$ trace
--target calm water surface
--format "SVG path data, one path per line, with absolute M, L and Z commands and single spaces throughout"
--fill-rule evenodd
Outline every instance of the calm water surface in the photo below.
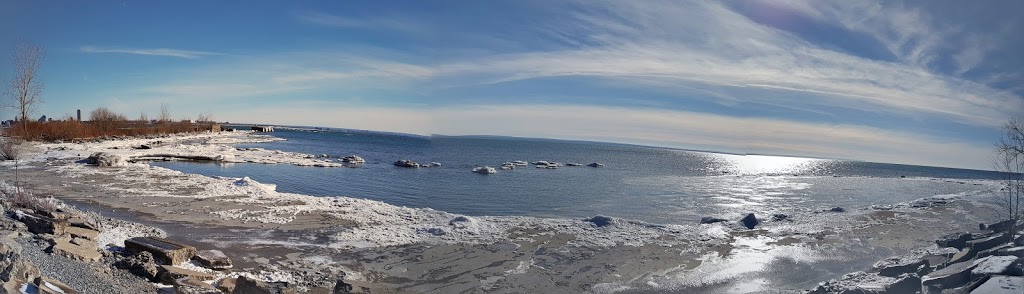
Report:
M 378 200 L 401 206 L 422 207 L 470 215 L 519 215 L 581 218 L 599 214 L 658 223 L 693 223 L 702 216 L 747 213 L 787 213 L 841 206 L 849 209 L 902 202 L 928 196 L 963 193 L 987 189 L 992 186 L 962 179 L 997 179 L 994 172 L 832 160 L 766 156 L 745 156 L 599 143 L 509 138 L 462 137 L 426 137 L 339 130 L 320 132 L 279 130 L 271 134 L 288 141 L 237 145 L 316 154 L 327 154 L 334 158 L 355 154 L 367 159 L 367 163 L 353 168 L 322 168 L 285 165 L 156 162 L 152 164 L 186 172 L 217 176 L 248 177 L 261 182 L 278 184 L 278 191 L 321 196 L 346 196 Z M 565 163 L 605 163 L 603 168 L 564 166 L 558 169 L 538 169 L 530 166 L 483 176 L 469 171 L 478 164 L 497 167 L 504 162 L 515 160 L 535 161 L 544 160 Z M 443 163 L 441 167 L 412 169 L 395 167 L 391 163 L 399 159 Z

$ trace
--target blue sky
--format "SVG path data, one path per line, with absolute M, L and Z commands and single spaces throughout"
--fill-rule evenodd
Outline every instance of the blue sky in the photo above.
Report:
M 184 118 L 210 112 L 217 120 L 325 126 L 427 134 L 485 134 L 608 141 L 721 151 L 797 155 L 987 169 L 1001 123 L 1024 112 L 1024 21 L 1018 14 L 1024 7 L 1021 1 L 649 1 L 173 1 L 98 1 L 94 2 L 0 1 L 0 51 L 9 52 L 19 38 L 43 45 L 47 55 L 40 76 L 47 86 L 37 115 L 60 116 L 105 105 L 130 117 L 157 115 L 161 104 L 168 104 L 176 116 Z

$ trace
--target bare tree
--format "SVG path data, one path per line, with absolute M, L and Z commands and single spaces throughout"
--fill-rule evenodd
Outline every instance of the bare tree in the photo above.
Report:
M 1007 229 L 1007 235 L 1010 240 L 1015 240 L 1018 222 L 1024 217 L 1024 198 L 1024 176 L 1021 175 L 1024 171 L 1024 121 L 1020 118 L 1013 118 L 1004 125 L 1004 135 L 997 145 L 997 156 L 995 160 L 996 170 L 1002 172 L 1004 177 L 1004 186 L 1001 190 L 1004 194 L 996 200 L 1001 211 L 1011 222 Z
M 8 86 L 9 94 L 13 107 L 17 111 L 24 131 L 23 135 L 27 135 L 28 130 L 27 127 L 28 117 L 34 110 L 37 105 L 43 102 L 40 96 L 43 90 L 44 86 L 37 76 L 39 67 L 42 62 L 43 56 L 43 48 L 37 45 L 25 42 L 19 42 L 16 46 L 11 58 L 13 74 Z
M 159 118 L 158 116 L 158 121 L 162 123 L 171 122 L 173 118 L 172 117 L 169 105 L 165 104 L 161 104 Z
M 137 119 L 144 124 L 148 123 L 149 121 L 147 114 L 145 112 L 141 112 L 140 117 Z
M 118 127 L 119 124 L 127 120 L 127 118 L 123 114 L 119 114 L 112 111 L 105 107 L 101 107 L 90 111 L 90 122 L 94 124 L 100 130 L 104 132 L 108 132 Z
M 207 113 L 202 113 L 197 116 L 197 120 L 196 121 L 200 123 L 208 123 L 213 122 L 213 118 L 211 114 Z

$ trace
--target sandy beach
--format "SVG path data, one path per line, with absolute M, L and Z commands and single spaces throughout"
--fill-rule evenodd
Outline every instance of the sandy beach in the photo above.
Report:
M 317 197 L 277 192 L 273 183 L 260 183 L 247 178 L 221 178 L 187 174 L 146 164 L 147 160 L 201 156 L 214 160 L 208 164 L 289 164 L 346 171 L 344 165 L 312 155 L 261 149 L 236 148 L 231 144 L 273 141 L 272 137 L 243 132 L 224 132 L 153 139 L 110 140 L 101 142 L 32 144 L 32 153 L 20 162 L 19 175 L 26 190 L 41 196 L 51 196 L 86 211 L 159 228 L 170 238 L 203 249 L 220 249 L 236 263 L 231 271 L 213 273 L 219 278 L 244 274 L 290 283 L 302 291 L 332 288 L 338 277 L 353 285 L 353 292 L 394 293 L 455 292 L 520 293 L 698 292 L 703 293 L 798 292 L 850 271 L 863 270 L 882 257 L 933 247 L 932 241 L 948 232 L 978 230 L 977 224 L 996 219 L 990 206 L 970 199 L 975 195 L 954 195 L 891 206 L 842 212 L 820 211 L 795 212 L 781 219 L 760 215 L 761 224 L 751 231 L 732 219 L 717 224 L 665 225 L 618 219 L 558 219 L 517 216 L 465 216 L 429 209 L 399 207 L 350 195 Z M 96 167 L 82 161 L 95 152 L 107 152 L 123 159 L 112 166 Z M 133 235 L 103 232 L 99 246 L 123 246 L 124 239 Z M 4 172 L 3 180 L 12 182 L 14 173 Z M 3 163 L 11 171 L 14 163 Z M 151 149 L 136 149 L 147 144 Z

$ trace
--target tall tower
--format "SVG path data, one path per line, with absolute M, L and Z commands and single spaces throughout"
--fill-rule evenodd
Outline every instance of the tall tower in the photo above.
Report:
M 81 111 L 79 108 L 77 111 L 77 121 L 81 122 Z

